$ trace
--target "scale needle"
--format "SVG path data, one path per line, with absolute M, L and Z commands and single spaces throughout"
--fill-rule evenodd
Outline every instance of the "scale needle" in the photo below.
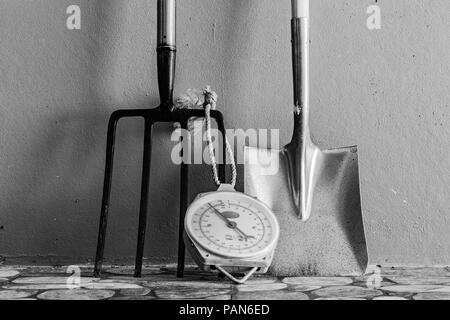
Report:
M 239 228 L 238 227 L 236 222 L 230 220 L 212 205 L 209 202 L 208 204 L 220 217 L 224 219 L 227 224 L 228 227 L 238 232 L 243 236 L 244 236 L 246 242 L 249 239 L 257 239 L 253 236 L 250 236 L 245 233 Z

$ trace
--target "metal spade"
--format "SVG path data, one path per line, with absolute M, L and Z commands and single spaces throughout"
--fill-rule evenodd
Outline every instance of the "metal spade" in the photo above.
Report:
M 367 266 L 367 252 L 360 201 L 359 178 L 357 147 L 350 147 L 321 151 L 310 138 L 309 118 L 309 0 L 292 0 L 292 41 L 294 88 L 294 129 L 292 141 L 280 150 L 272 150 L 249 147 L 245 148 L 245 192 L 266 203 L 276 214 L 280 224 L 281 233 L 272 268 L 274 274 L 282 276 L 296 276 L 305 275 L 324 276 L 350 274 L 362 274 Z

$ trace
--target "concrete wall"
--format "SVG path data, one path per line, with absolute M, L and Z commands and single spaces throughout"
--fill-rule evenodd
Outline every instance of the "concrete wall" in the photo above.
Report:
M 155 56 L 156 36 L 156 0 L 1 0 L 0 9 L 0 256 L 33 256 L 82 259 L 94 256 L 101 199 L 107 121 L 111 112 L 119 108 L 143 108 L 158 105 Z M 382 30 L 370 31 L 366 26 L 368 0 L 318 0 L 311 3 L 312 130 L 315 141 L 324 148 L 359 144 L 363 204 L 371 262 L 389 264 L 450 264 L 450 163 L 449 87 L 450 83 L 450 2 L 446 0 L 378 0 L 382 10 Z M 290 1 L 254 0 L 181 0 L 178 5 L 178 36 L 177 95 L 189 88 L 210 84 L 220 95 L 220 109 L 226 113 L 227 128 L 281 128 L 283 142 L 290 138 L 291 124 Z M 110 231 L 106 253 L 109 258 L 134 256 L 140 183 L 143 124 L 141 120 L 124 120 L 119 124 L 116 167 L 112 194 Z M 170 161 L 170 124 L 156 127 L 152 174 L 151 207 L 146 253 L 153 261 L 171 260 L 176 254 L 179 170 Z M 66 8 L 73 3 L 82 8 L 82 30 L 66 30 Z M 209 171 L 195 181 L 196 190 L 209 190 Z

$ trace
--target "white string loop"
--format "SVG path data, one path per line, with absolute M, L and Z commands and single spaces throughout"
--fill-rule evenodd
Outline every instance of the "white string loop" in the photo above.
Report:
M 218 97 L 217 93 L 211 90 L 210 86 L 206 86 L 201 93 L 202 97 L 196 96 L 191 89 L 183 96 L 178 99 L 178 108 L 194 108 L 199 106 L 199 102 L 203 100 L 203 107 L 205 110 L 205 116 L 204 121 L 206 129 L 206 136 L 208 148 L 212 169 L 214 181 L 218 187 L 222 184 L 219 178 L 214 147 L 212 140 L 211 125 L 211 109 L 215 111 Z M 224 140 L 227 157 L 225 157 L 225 163 L 230 162 L 232 173 L 231 186 L 235 187 L 237 179 L 237 170 L 233 152 L 225 133 Z

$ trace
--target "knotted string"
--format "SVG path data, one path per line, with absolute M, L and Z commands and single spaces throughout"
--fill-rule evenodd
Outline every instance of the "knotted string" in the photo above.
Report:
M 211 90 L 210 86 L 206 86 L 201 93 L 199 93 L 193 90 L 189 90 L 186 94 L 177 99 L 177 108 L 196 108 L 203 107 L 205 111 L 204 121 L 206 129 L 206 134 L 207 142 L 214 180 L 217 186 L 220 186 L 222 183 L 219 178 L 217 167 L 217 164 L 214 147 L 212 140 L 211 125 L 211 110 L 216 110 L 217 101 L 218 97 L 217 93 Z M 230 163 L 232 171 L 232 178 L 231 185 L 235 188 L 237 177 L 237 170 L 233 152 L 225 134 L 224 141 L 228 158 L 226 158 Z

